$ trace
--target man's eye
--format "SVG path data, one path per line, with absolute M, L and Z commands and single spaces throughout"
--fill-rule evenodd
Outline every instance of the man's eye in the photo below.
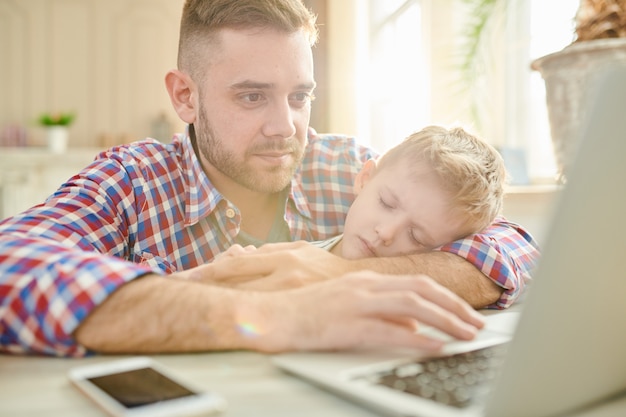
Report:
M 314 97 L 312 93 L 306 92 L 300 92 L 298 93 L 292 94 L 290 97 L 290 101 L 297 104 L 305 104 L 309 102 L 314 100 Z
M 249 103 L 256 103 L 262 100 L 262 94 L 258 93 L 249 93 L 241 96 L 242 100 Z

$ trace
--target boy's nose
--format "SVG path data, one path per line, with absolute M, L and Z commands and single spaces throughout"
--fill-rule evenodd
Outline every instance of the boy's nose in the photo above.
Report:
M 384 246 L 389 246 L 393 243 L 397 230 L 397 226 L 392 224 L 388 224 L 384 225 L 378 225 L 376 229 L 376 233 Z

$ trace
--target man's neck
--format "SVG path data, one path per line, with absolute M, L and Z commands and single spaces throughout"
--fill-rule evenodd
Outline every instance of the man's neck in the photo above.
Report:
M 239 210 L 242 218 L 240 228 L 248 234 L 261 240 L 265 240 L 270 231 L 275 220 L 277 211 L 283 209 L 285 202 L 284 193 L 280 192 L 274 193 L 265 193 L 251 190 L 235 182 L 221 173 L 214 170 L 208 172 L 205 170 L 214 187 L 231 203 L 235 205 Z
M 239 208 L 242 218 L 241 229 L 250 235 L 259 239 L 265 240 L 269 234 L 276 218 L 277 212 L 284 203 L 281 198 L 282 193 L 277 193 L 268 195 L 256 193 L 258 198 L 245 198 L 237 201 L 227 198 Z

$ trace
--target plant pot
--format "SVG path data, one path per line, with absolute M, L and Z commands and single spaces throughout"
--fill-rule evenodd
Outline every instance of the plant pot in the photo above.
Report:
M 593 98 L 593 86 L 605 70 L 616 65 L 626 66 L 626 38 L 610 38 L 574 43 L 555 53 L 544 56 L 532 62 L 531 68 L 540 72 L 545 82 L 547 107 L 552 140 L 557 168 L 557 180 L 561 183 L 565 182 L 568 169 L 573 162 L 586 121 L 589 100 Z
M 49 150 L 54 153 L 62 153 L 66 151 L 68 142 L 68 128 L 65 126 L 50 126 L 46 128 L 46 133 L 47 145 Z

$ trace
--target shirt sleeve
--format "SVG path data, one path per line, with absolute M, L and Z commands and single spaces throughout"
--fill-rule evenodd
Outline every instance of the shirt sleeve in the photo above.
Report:
M 439 250 L 453 253 L 464 258 L 475 266 L 504 290 L 499 300 L 487 308 L 503 309 L 510 307 L 521 295 L 526 285 L 531 279 L 531 274 L 536 266 L 540 256 L 538 245 L 529 233 L 521 226 L 507 220 L 503 217 L 499 217 L 486 229 L 480 233 L 442 246 Z
M 124 260 L 129 252 L 127 238 L 129 225 L 133 220 L 133 186 L 121 164 L 107 159 L 95 163 L 65 183 L 44 203 L 0 223 L 0 353 L 35 353 L 62 356 L 82 356 L 89 353 L 84 347 L 77 344 L 72 333 L 94 308 L 123 284 L 147 273 L 159 273 L 159 270 Z

